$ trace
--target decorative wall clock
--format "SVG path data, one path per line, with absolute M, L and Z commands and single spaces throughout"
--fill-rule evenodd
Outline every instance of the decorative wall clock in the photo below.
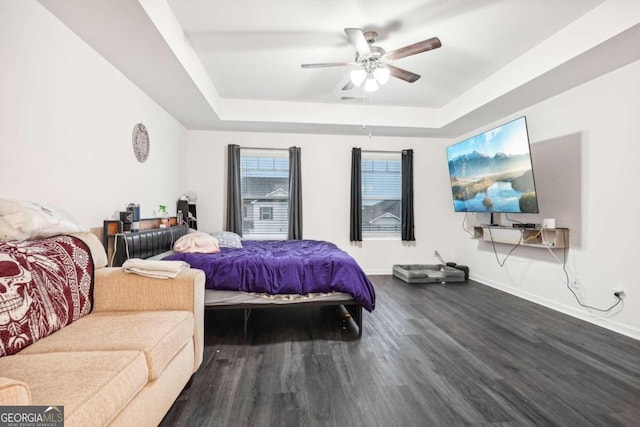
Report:
M 150 145 L 149 136 L 146 127 L 141 123 L 139 123 L 134 126 L 133 132 L 132 139 L 133 150 L 136 158 L 141 163 L 146 161 L 148 157 L 150 149 Z

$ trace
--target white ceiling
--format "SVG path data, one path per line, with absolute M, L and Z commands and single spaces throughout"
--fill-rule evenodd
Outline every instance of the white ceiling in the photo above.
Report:
M 316 133 L 359 134 L 365 124 L 381 135 L 418 136 L 457 136 L 640 58 L 640 0 L 625 0 L 367 0 L 288 0 L 215 2 L 206 0 L 39 0 L 50 11 L 190 129 L 216 129 Z M 352 62 L 355 52 L 342 29 L 352 27 L 379 32 L 378 45 L 389 51 L 436 35 L 443 44 L 442 48 L 398 60 L 393 64 L 423 76 L 413 85 L 393 78 L 368 98 L 351 101 L 340 100 L 342 96 L 363 97 L 363 90 L 341 91 L 349 76 L 347 67 L 301 69 L 300 63 Z
M 303 70 L 299 64 L 320 62 L 353 61 L 354 51 L 343 30 L 346 26 L 376 30 L 380 35 L 378 45 L 390 50 L 435 36 L 441 38 L 444 48 L 398 60 L 397 65 L 424 76 L 412 85 L 396 79 L 371 96 L 374 104 L 436 108 L 441 107 L 599 4 L 603 0 L 511 0 L 507 1 L 495 0 L 472 1 L 466 0 L 407 0 L 403 1 L 371 0 L 363 1 L 323 0 L 236 1 L 225 4 L 203 0 L 168 0 L 171 8 L 221 96 L 229 98 L 338 103 L 344 94 L 341 89 L 348 80 L 348 69 L 342 68 Z M 349 95 L 362 96 L 362 90 L 352 90 Z

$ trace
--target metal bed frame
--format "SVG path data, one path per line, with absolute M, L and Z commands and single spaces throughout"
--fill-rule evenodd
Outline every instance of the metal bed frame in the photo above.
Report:
M 117 235 L 114 243 L 115 251 L 113 266 L 119 267 L 129 258 L 148 258 L 162 253 L 171 250 L 174 242 L 179 238 L 189 233 L 189 227 L 185 225 L 179 225 L 168 228 L 147 230 L 136 232 L 127 232 Z M 350 300 L 292 301 L 285 304 L 264 303 L 259 302 L 236 303 L 225 305 L 205 305 L 205 309 L 211 310 L 244 309 L 244 323 L 243 328 L 244 336 L 247 337 L 248 322 L 253 308 L 275 308 L 303 304 L 309 306 L 343 306 L 358 328 L 358 338 L 361 338 L 363 330 L 363 307 L 352 299 Z
M 243 322 L 243 333 L 246 338 L 248 331 L 248 322 L 253 308 L 271 308 L 286 307 L 303 304 L 309 306 L 343 306 L 345 310 L 349 313 L 350 317 L 355 323 L 358 328 L 358 338 L 361 338 L 363 330 L 363 307 L 354 301 L 343 300 L 339 301 L 318 301 L 292 302 L 285 304 L 251 303 L 223 305 L 209 306 L 205 305 L 205 309 L 211 310 L 244 309 Z

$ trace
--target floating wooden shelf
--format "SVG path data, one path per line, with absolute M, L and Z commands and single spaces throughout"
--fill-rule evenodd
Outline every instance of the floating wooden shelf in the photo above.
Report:
M 517 244 L 524 246 L 546 248 L 569 248 L 569 228 L 563 228 L 548 229 L 544 228 L 525 228 L 527 229 L 497 226 L 474 226 L 474 238 L 496 243 Z

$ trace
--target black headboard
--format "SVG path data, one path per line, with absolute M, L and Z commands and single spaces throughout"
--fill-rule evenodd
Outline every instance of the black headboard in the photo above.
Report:
M 121 266 L 127 258 L 148 258 L 162 253 L 171 250 L 176 240 L 189 233 L 189 228 L 186 224 L 167 228 L 161 228 L 135 232 L 127 232 L 116 236 L 115 249 L 115 254 L 112 265 L 116 267 Z

